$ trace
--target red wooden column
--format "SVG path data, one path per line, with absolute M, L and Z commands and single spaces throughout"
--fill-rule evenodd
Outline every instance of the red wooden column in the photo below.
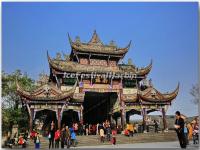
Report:
M 123 100 L 121 100 L 121 121 L 122 129 L 126 128 L 125 127 L 126 122 L 126 118 L 125 105 Z
M 146 108 L 142 108 L 143 122 L 143 131 L 146 131 Z
M 33 129 L 33 122 L 34 112 L 34 108 L 30 108 L 29 124 L 30 130 L 31 132 Z
M 34 112 L 34 108 L 30 108 L 30 107 L 27 103 L 26 105 L 29 115 L 29 125 L 30 133 L 33 129 L 33 122 Z
M 83 123 L 83 108 L 84 110 L 83 105 L 81 105 L 80 112 L 80 123 Z
M 163 120 L 163 124 L 164 132 L 167 128 L 166 115 L 165 108 L 162 108 L 162 114 Z
M 58 125 L 58 129 L 61 129 L 61 108 L 59 108 L 57 109 L 57 113 Z

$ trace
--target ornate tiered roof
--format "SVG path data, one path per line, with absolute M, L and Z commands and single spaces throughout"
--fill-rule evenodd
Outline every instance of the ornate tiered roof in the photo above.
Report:
M 166 103 L 170 102 L 174 99 L 175 99 L 178 94 L 179 90 L 179 83 L 177 87 L 173 92 L 169 93 L 162 93 L 157 90 L 152 86 L 150 86 L 143 91 L 139 90 L 138 91 L 137 93 L 133 94 L 129 94 L 123 95 L 123 98 L 125 102 L 132 102 L 132 103 L 141 101 L 141 102 L 160 103 Z
M 18 82 L 16 82 L 17 88 L 17 92 L 28 101 L 41 101 L 39 102 L 46 101 L 44 102 L 52 101 L 53 99 L 54 103 L 56 101 L 67 100 L 68 98 L 72 98 L 75 91 L 76 86 L 77 84 L 74 85 L 73 88 L 67 91 L 62 91 L 53 84 L 48 83 L 43 85 L 39 87 L 35 90 L 30 92 L 28 91 L 27 91 L 20 86 Z
M 47 53 L 48 61 L 51 68 L 52 68 L 58 71 L 63 72 L 84 72 L 89 73 L 93 72 L 100 73 L 109 73 L 111 72 L 118 73 L 122 74 L 126 72 L 126 73 L 130 73 L 135 74 L 142 76 L 146 75 L 151 71 L 152 65 L 152 60 L 151 62 L 147 67 L 141 68 L 140 69 L 135 67 L 134 65 L 119 65 L 115 67 L 107 66 L 102 66 L 86 65 L 80 64 L 76 62 L 63 60 L 51 59 L 48 53 L 47 51 Z
M 17 82 L 17 91 L 23 99 L 33 102 L 61 102 L 59 101 L 65 102 L 67 101 L 72 102 L 76 102 L 80 103 L 84 101 L 84 92 L 79 92 L 81 91 L 75 93 L 76 83 L 74 87 L 67 91 L 62 91 L 57 77 L 62 80 L 59 74 L 72 73 L 95 73 L 102 74 L 109 73 L 117 74 L 121 75 L 132 74 L 136 75 L 137 83 L 146 77 L 152 68 L 152 59 L 149 65 L 143 68 L 137 68 L 130 59 L 128 64 L 119 64 L 118 62 L 126 53 L 130 47 L 131 42 L 124 48 L 119 48 L 112 42 L 108 45 L 103 44 L 95 30 L 91 39 L 88 43 L 84 43 L 80 41 L 80 38 L 76 38 L 74 42 L 69 35 L 69 39 L 72 50 L 71 56 L 73 56 L 72 54 L 87 54 L 109 56 L 109 57 L 98 57 L 100 59 L 104 59 L 106 63 L 102 65 L 99 62 L 91 64 L 90 61 L 90 55 L 87 59 L 89 60 L 88 64 L 81 63 L 77 60 L 66 55 L 65 56 L 65 60 L 61 59 L 61 54 L 57 53 L 57 57 L 53 59 L 49 55 L 47 51 L 47 56 L 50 68 L 50 78 L 45 74 L 39 83 L 39 87 L 35 91 L 29 92 L 25 90 Z M 137 92 L 130 92 L 130 94 L 122 93 L 121 96 L 122 100 L 127 103 L 134 103 L 141 104 L 139 103 L 150 104 L 169 104 L 172 100 L 176 98 L 179 90 L 179 83 L 177 87 L 173 92 L 169 93 L 162 93 L 157 90 L 151 85 L 145 85 L 145 90 L 137 86 L 134 90 L 137 90 Z M 113 66 L 109 63 L 110 56 L 115 56 L 111 60 L 116 62 Z M 121 91 L 123 87 L 121 86 L 117 86 L 113 84 L 118 91 Z M 81 59 L 86 56 L 79 55 Z M 117 84 L 120 85 L 120 81 L 117 81 Z M 57 86 L 55 86 L 56 83 L 51 82 L 57 82 Z M 55 80 L 51 79 L 55 77 Z M 94 57 L 95 60 L 97 57 Z M 111 86 L 107 86 L 110 88 Z M 108 85 L 107 83 L 104 84 Z
M 88 43 L 85 43 L 81 42 L 79 37 L 74 41 L 73 42 L 71 38 L 68 33 L 69 40 L 72 50 L 76 52 L 89 53 L 106 54 L 119 55 L 124 56 L 126 52 L 128 52 L 129 49 L 131 45 L 131 40 L 129 43 L 126 47 L 122 48 L 117 47 L 112 40 L 109 45 L 107 45 L 103 44 L 98 35 L 95 30 L 91 39 Z

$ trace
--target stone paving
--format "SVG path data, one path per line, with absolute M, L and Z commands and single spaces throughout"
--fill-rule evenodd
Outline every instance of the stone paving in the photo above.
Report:
M 114 148 L 179 148 L 179 144 L 177 140 L 178 140 L 175 132 L 171 131 L 170 132 L 164 133 L 148 133 L 136 134 L 132 137 L 127 137 L 123 135 L 117 135 L 117 145 L 113 145 L 109 142 L 105 141 L 104 143 L 100 143 L 99 138 L 100 137 L 95 135 L 83 136 L 77 136 L 78 144 L 75 148 L 80 148 L 82 149 L 87 148 L 85 149 L 92 148 L 106 148 L 110 149 Z M 45 137 L 41 137 L 41 149 L 48 149 L 48 144 L 49 142 L 47 138 Z M 33 141 L 29 140 L 28 143 L 27 149 L 34 149 L 34 145 Z M 198 148 L 198 145 L 193 145 L 192 142 L 190 142 L 191 144 L 187 147 L 190 148 Z M 70 147 L 73 148 L 75 147 Z

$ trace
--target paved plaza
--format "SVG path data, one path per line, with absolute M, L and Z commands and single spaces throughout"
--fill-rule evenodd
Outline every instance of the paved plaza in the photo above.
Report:
M 108 149 L 117 148 L 180 148 L 178 141 L 174 141 L 170 142 L 162 142 L 146 143 L 140 143 L 128 144 L 124 144 L 110 145 L 106 145 L 90 146 L 85 146 L 75 147 L 78 148 L 88 148 L 86 149 L 91 148 L 110 148 Z M 198 146 L 200 145 L 195 145 L 191 144 L 186 148 L 191 149 L 198 149 Z

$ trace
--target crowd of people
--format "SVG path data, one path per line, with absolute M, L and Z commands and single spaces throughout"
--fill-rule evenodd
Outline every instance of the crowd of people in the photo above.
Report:
M 177 135 L 180 145 L 181 148 L 186 148 L 188 144 L 189 146 L 189 142 L 192 138 L 193 141 L 193 144 L 198 144 L 199 140 L 199 123 L 198 118 L 194 118 L 196 119 L 194 121 L 187 124 L 186 122 L 186 118 L 182 116 L 180 112 L 178 111 L 176 111 L 175 116 L 176 118 L 174 128 L 175 126 L 175 130 L 177 134 Z
M 57 128 L 56 127 L 54 122 L 52 121 L 49 128 L 48 132 L 46 135 L 47 139 L 48 137 L 49 145 L 49 149 L 54 148 L 59 149 L 57 148 L 62 148 L 62 149 L 66 147 L 69 148 L 73 145 L 75 147 L 78 143 L 77 139 L 77 135 L 83 136 L 84 134 L 85 136 L 92 135 L 96 135 L 99 137 L 99 141 L 100 143 L 104 143 L 105 141 L 109 142 L 114 145 L 116 144 L 116 136 L 118 133 L 123 134 L 126 136 L 133 136 L 135 132 L 136 134 L 138 131 L 138 124 L 134 124 L 130 123 L 126 124 L 126 128 L 122 132 L 122 127 L 111 123 L 107 120 L 103 122 L 95 124 L 84 124 L 78 123 L 76 122 L 69 126 L 67 126 L 63 125 L 61 129 Z M 186 120 L 187 119 L 182 117 L 179 111 L 177 111 L 175 115 L 176 116 L 175 125 L 174 125 L 180 144 L 181 148 L 186 148 L 186 147 L 189 143 L 189 141 L 193 140 L 193 144 L 198 144 L 199 140 L 199 122 L 198 118 L 194 118 L 196 119 L 191 122 L 187 122 Z M 17 144 L 22 146 L 22 148 L 26 148 L 26 142 L 29 137 L 33 141 L 35 145 L 35 149 L 40 149 L 40 143 L 41 145 L 40 137 L 42 136 L 40 133 L 33 130 L 29 135 L 28 131 L 24 133 L 20 133 L 18 138 L 14 141 L 17 141 Z M 159 123 L 155 120 L 151 121 L 153 122 L 155 129 L 154 133 L 155 131 L 157 134 Z

